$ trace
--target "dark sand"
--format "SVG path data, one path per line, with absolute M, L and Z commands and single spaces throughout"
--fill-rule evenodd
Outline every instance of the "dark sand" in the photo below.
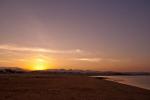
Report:
M 0 100 L 150 100 L 150 90 L 141 89 L 139 88 L 121 84 L 101 79 L 87 77 L 85 76 L 58 76 L 38 75 L 0 75 Z

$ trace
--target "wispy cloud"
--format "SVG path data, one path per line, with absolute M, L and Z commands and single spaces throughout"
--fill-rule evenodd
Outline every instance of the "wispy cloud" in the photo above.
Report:
M 37 52 L 50 53 L 63 53 L 61 54 L 65 53 L 63 54 L 68 53 L 79 53 L 83 52 L 83 51 L 79 49 L 69 50 L 56 50 L 45 48 L 39 48 L 25 47 L 16 46 L 10 45 L 0 45 L 0 49 L 4 50 L 13 51 L 19 51 L 26 52 L 24 51 L 33 52 Z
M 89 58 L 91 57 L 87 58 L 76 58 L 73 60 L 80 61 L 93 62 L 99 62 L 103 61 L 110 62 L 120 62 L 122 60 L 118 59 L 108 58 L 99 57 L 95 58 Z
M 81 61 L 94 62 L 98 62 L 102 60 L 102 58 L 77 58 L 74 60 Z
M 107 61 L 112 62 L 120 62 L 122 60 L 118 59 L 115 59 L 110 58 L 106 59 Z

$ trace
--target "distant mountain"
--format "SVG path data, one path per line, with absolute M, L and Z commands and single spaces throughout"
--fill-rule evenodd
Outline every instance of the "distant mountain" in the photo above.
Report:
M 70 70 L 62 69 L 48 69 L 48 70 L 34 71 L 31 72 L 34 73 L 38 73 L 53 74 L 67 74 L 82 75 L 98 75 L 103 76 L 107 75 L 105 76 L 118 75 L 131 75 L 129 76 L 133 75 L 131 76 L 140 75 L 150 75 L 150 72 L 121 72 L 107 71 L 99 71 L 85 70 L 78 70 L 68 69 Z
M 25 73 L 26 71 L 20 68 L 16 67 L 0 67 L 0 74 L 4 74 L 15 73 Z
M 121 75 L 126 75 L 130 76 L 141 75 L 150 75 L 150 72 L 122 72 L 106 71 L 99 71 L 85 70 L 81 70 L 67 69 L 69 70 L 63 69 L 49 69 L 45 70 L 31 71 L 27 71 L 23 69 L 16 67 L 0 67 L 0 74 L 4 74 L 15 73 L 25 73 L 40 74 L 54 74 L 69 75 L 82 75 L 97 76 L 106 76 Z
M 46 70 L 42 70 L 36 71 L 32 71 L 32 73 L 39 73 L 52 74 L 67 74 L 80 75 L 90 75 L 95 74 L 100 72 L 98 71 L 84 70 L 78 70 L 68 69 L 70 70 L 62 69 L 50 69 Z

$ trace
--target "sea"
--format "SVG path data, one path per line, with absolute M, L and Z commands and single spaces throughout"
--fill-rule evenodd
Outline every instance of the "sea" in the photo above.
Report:
M 109 80 L 114 81 L 116 82 L 125 84 L 138 87 L 150 90 L 150 76 L 95 76 L 98 77 L 106 77 L 108 81 Z

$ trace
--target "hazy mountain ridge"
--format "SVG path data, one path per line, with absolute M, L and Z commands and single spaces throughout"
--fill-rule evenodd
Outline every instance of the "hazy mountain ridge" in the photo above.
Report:
M 112 75 L 134 75 L 132 76 L 137 75 L 150 75 L 150 72 L 123 72 L 107 71 L 98 71 L 86 70 L 82 70 L 66 69 L 50 69 L 44 70 L 30 71 L 16 67 L 0 67 L 0 74 L 4 74 L 15 73 L 34 73 L 49 74 L 66 74 L 81 75 L 107 75 L 105 76 L 109 75 L 107 76 Z
M 0 74 L 15 73 L 25 73 L 26 71 L 26 70 L 16 67 L 0 67 Z

